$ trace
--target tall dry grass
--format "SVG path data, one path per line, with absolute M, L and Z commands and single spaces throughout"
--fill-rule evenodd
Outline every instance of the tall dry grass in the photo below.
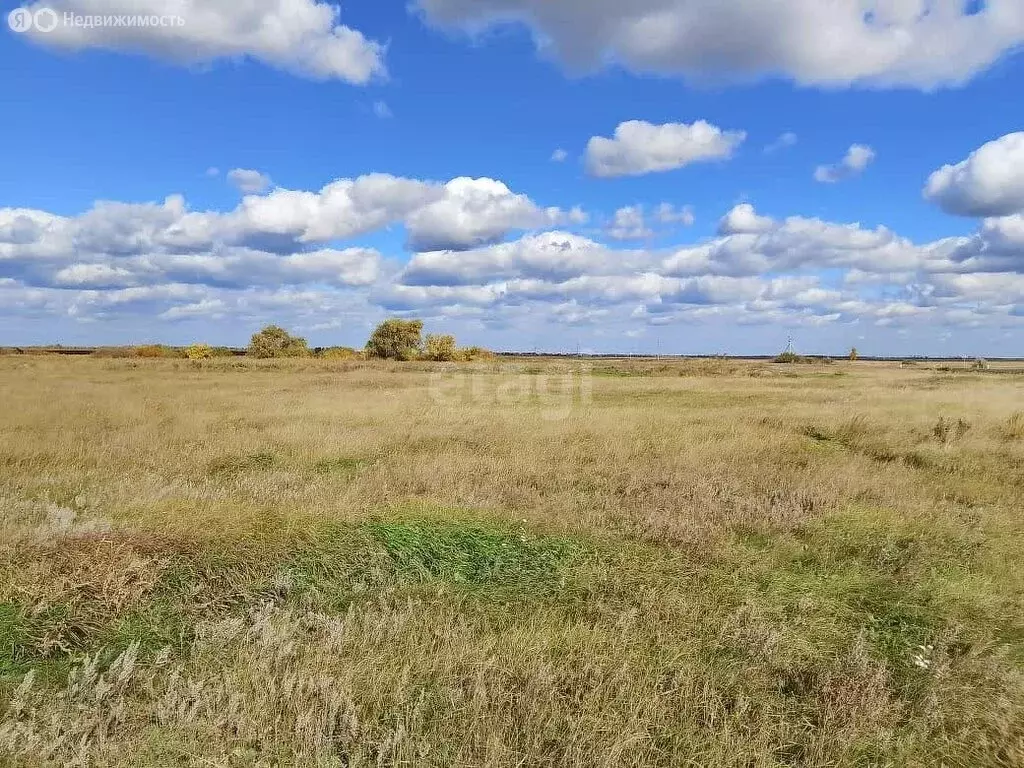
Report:
M 450 366 L 321 361 L 28 359 L 0 357 L 0 381 L 7 403 L 0 424 L 0 763 L 70 765 L 1016 765 L 1024 761 L 1022 521 L 1024 468 L 1020 377 L 867 364 L 793 367 L 721 361 L 600 363 L 583 372 L 553 361 Z

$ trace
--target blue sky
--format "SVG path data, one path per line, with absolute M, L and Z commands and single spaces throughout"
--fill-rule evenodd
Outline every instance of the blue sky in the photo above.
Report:
M 341 9 L 311 0 L 254 0 L 243 14 L 230 2 L 183 3 L 171 20 L 159 1 L 65 0 L 28 6 L 34 28 L 0 33 L 0 68 L 4 73 L 0 210 L 0 344 L 206 342 L 240 345 L 265 322 L 285 325 L 318 345 L 361 345 L 376 322 L 389 315 L 423 316 L 430 330 L 455 332 L 463 341 L 503 349 L 760 354 L 776 352 L 792 334 L 803 351 L 837 354 L 856 344 L 866 354 L 1024 355 L 1024 40 L 1024 10 L 1016 0 L 963 5 L 943 0 L 842 0 L 833 4 L 785 0 L 771 17 L 742 0 L 638 0 L 628 6 L 579 0 L 429 0 L 345 4 Z M 162 24 L 113 25 L 128 6 Z M 45 31 L 47 7 L 58 24 Z

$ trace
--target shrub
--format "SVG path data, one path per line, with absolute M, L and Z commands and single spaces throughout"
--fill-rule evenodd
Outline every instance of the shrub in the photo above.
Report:
M 477 346 L 473 346 L 466 348 L 462 348 L 457 351 L 457 360 L 468 362 L 479 361 L 488 361 L 496 359 L 497 355 L 493 352 L 487 349 Z
M 802 357 L 791 351 L 788 351 L 781 353 L 774 358 L 773 362 L 780 363 L 789 364 L 801 362 L 802 361 Z
M 142 345 L 134 348 L 134 356 L 144 358 L 160 358 L 168 356 L 167 351 L 162 345 Z
M 186 357 L 191 360 L 195 360 L 208 359 L 214 357 L 214 350 L 212 346 L 201 343 L 195 343 L 186 348 L 185 353 Z
M 320 350 L 318 357 L 327 360 L 343 361 L 346 360 L 353 360 L 361 358 L 361 354 L 359 351 L 349 347 L 331 347 Z
M 461 351 L 457 349 L 455 336 L 449 335 L 441 335 L 429 334 L 426 336 L 424 357 L 428 360 L 440 362 L 451 362 L 459 359 Z
M 288 332 L 278 326 L 270 325 L 253 335 L 246 353 L 249 356 L 260 359 L 288 357 L 307 357 L 310 352 L 305 338 L 291 336 Z
M 392 318 L 384 321 L 375 329 L 366 346 L 367 357 L 400 360 L 412 360 L 419 356 L 422 345 L 421 335 L 424 323 L 420 320 L 404 320 Z

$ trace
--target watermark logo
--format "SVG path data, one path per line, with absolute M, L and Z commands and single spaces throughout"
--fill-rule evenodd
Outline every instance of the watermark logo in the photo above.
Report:
M 183 17 L 175 15 L 149 15 L 109 14 L 103 15 L 97 14 L 85 15 L 66 12 L 60 15 L 52 8 L 44 7 L 33 10 L 24 7 L 15 9 L 8 14 L 8 27 L 16 33 L 25 33 L 34 29 L 47 34 L 60 26 L 83 29 L 115 27 L 131 28 L 160 27 L 182 27 L 186 24 Z
M 8 25 L 11 30 L 18 33 L 22 33 L 27 32 L 32 29 L 34 22 L 32 12 L 24 8 L 18 8 L 11 11 L 8 15 Z
M 524 365 L 502 365 L 500 370 L 476 371 L 462 371 L 457 366 L 430 374 L 429 395 L 434 405 L 447 408 L 457 408 L 470 405 L 482 406 L 499 410 L 521 408 L 533 410 L 545 421 L 560 421 L 570 418 L 576 410 L 593 403 L 593 379 L 590 365 L 575 365 L 534 371 Z
M 46 33 L 53 31 L 58 26 L 59 20 L 57 12 L 50 8 L 44 7 L 34 12 L 33 19 L 35 28 L 41 32 Z
M 8 25 L 11 30 L 18 33 L 24 33 L 34 29 L 46 33 L 53 31 L 61 21 L 57 12 L 50 8 L 44 7 L 34 11 L 23 7 L 15 9 L 8 14 Z

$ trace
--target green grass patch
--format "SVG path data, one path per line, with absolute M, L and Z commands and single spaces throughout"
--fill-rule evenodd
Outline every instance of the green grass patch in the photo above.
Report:
M 210 462 L 208 466 L 209 474 L 215 476 L 233 475 L 248 471 L 261 471 L 270 469 L 276 464 L 278 460 L 275 454 L 268 452 L 260 452 L 252 454 L 224 456 Z
M 385 550 L 401 576 L 419 581 L 438 580 L 472 590 L 484 590 L 494 588 L 538 594 L 548 594 L 562 582 L 568 563 L 581 551 L 580 544 L 568 538 L 532 535 L 524 530 L 511 530 L 479 524 L 421 520 L 423 521 L 375 522 L 365 526 L 371 535 Z
M 0 679 L 15 672 L 21 659 L 21 653 L 25 640 L 25 621 L 20 606 L 13 603 L 5 602 L 0 604 Z
M 371 464 L 368 460 L 356 457 L 328 457 L 317 460 L 313 465 L 313 471 L 321 475 L 353 475 Z

